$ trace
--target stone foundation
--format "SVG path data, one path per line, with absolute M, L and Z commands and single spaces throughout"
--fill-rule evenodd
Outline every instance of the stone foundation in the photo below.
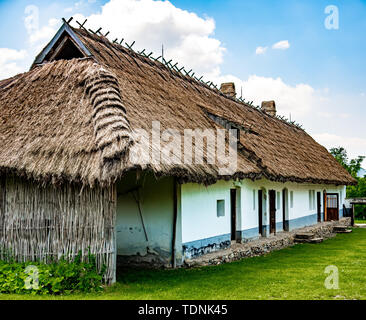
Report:
M 291 246 L 295 244 L 294 239 L 296 233 L 314 233 L 315 237 L 320 237 L 326 239 L 330 238 L 334 236 L 333 229 L 334 226 L 351 226 L 351 218 L 343 218 L 338 221 L 328 222 L 323 222 L 315 225 L 297 229 L 289 232 L 282 232 L 272 236 L 262 238 L 246 243 L 235 243 L 229 248 L 219 251 L 211 253 L 192 259 L 186 259 L 184 262 L 184 266 L 189 267 L 195 267 L 211 265 L 217 265 L 242 259 L 243 258 L 263 255 L 273 251 L 282 249 Z

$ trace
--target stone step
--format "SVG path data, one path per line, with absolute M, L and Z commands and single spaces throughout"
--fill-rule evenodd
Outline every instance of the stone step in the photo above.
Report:
M 342 233 L 351 233 L 352 231 L 352 229 L 348 229 L 344 230 L 339 230 L 337 232 L 337 230 L 333 232 L 341 234 Z
M 314 233 L 296 233 L 295 235 L 295 239 L 310 239 L 314 238 Z
M 318 238 L 302 239 L 296 238 L 293 240 L 297 243 L 310 243 L 314 244 L 323 242 L 323 238 Z
M 352 232 L 352 229 L 347 228 L 349 227 L 343 226 L 334 226 L 333 228 L 333 232 L 338 233 L 348 233 Z
M 323 238 L 319 237 L 318 238 L 314 238 L 310 240 L 310 243 L 319 243 L 323 242 Z

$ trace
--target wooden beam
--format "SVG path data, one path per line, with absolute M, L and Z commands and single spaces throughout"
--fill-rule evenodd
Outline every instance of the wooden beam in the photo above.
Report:
M 175 268 L 176 268 L 176 235 L 177 224 L 178 208 L 178 199 L 177 182 L 176 178 L 173 178 L 173 222 L 172 241 L 172 267 Z

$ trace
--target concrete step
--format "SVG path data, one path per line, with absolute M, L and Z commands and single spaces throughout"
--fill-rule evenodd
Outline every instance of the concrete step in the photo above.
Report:
M 314 238 L 314 234 L 312 233 L 296 233 L 295 235 L 295 239 L 300 239 L 298 240 L 305 239 L 310 239 Z
M 314 244 L 323 242 L 323 238 L 318 238 L 302 239 L 296 238 L 293 240 L 297 243 L 310 243 Z

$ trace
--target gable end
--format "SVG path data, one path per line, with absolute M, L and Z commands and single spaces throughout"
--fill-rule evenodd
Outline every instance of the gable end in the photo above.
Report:
M 32 65 L 30 69 L 32 69 L 37 65 L 47 62 L 64 59 L 65 60 L 69 60 L 73 58 L 91 57 L 92 55 L 88 49 L 70 27 L 67 23 L 64 23 L 50 42 L 41 52 L 36 58 Z

